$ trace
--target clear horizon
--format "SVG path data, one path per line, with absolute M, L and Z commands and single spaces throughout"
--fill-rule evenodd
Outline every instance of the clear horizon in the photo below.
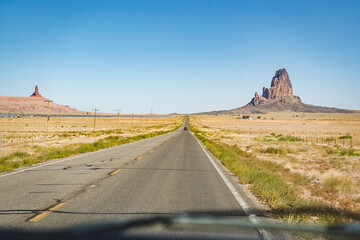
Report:
M 59 104 L 68 105 L 83 111 L 90 111 L 95 107 L 106 113 L 116 113 L 116 109 L 121 109 L 122 114 L 147 114 L 152 109 L 154 114 L 181 113 L 190 113 L 233 109 L 247 104 L 253 97 L 255 92 L 262 93 L 263 86 L 270 87 L 271 79 L 279 68 L 287 68 L 295 95 L 299 96 L 305 104 L 360 110 L 360 1 L 163 1 L 58 1 L 54 0 L 40 1 L 20 1 L 0 0 L 0 96 L 30 96 L 37 84 L 41 94 Z

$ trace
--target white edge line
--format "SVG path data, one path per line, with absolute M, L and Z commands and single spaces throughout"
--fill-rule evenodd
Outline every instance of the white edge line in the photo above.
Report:
M 222 171 L 215 162 L 205 149 L 200 141 L 195 137 L 193 133 L 191 133 L 202 149 L 217 171 L 237 201 L 244 210 L 247 215 L 249 215 L 249 218 L 251 222 L 255 224 L 259 224 L 260 223 L 260 219 L 254 214 L 248 214 L 251 209 L 250 207 L 242 197 L 234 186 L 227 178 Z M 264 239 L 274 239 L 272 235 L 266 231 L 262 229 L 258 229 L 258 230 L 262 235 Z
M 57 160 L 47 163 L 39 163 L 39 165 L 16 171 L 11 172 L 6 174 L 0 175 L 0 178 L 3 177 L 15 174 L 24 172 L 38 168 L 51 165 L 58 163 L 67 161 L 72 159 L 81 157 L 107 150 L 113 149 L 119 147 L 126 145 L 124 144 L 116 146 L 115 146 L 111 148 L 107 148 L 98 150 L 97 151 L 89 152 L 81 154 L 77 154 L 77 155 L 65 158 L 66 159 Z M 161 136 L 165 136 L 163 135 L 158 135 Z M 140 140 L 141 141 L 146 139 L 144 139 Z M 135 142 L 139 142 L 140 141 L 135 141 Z M 169 132 L 172 133 L 174 132 Z M 146 138 L 149 139 L 151 138 Z M 156 135 L 155 137 L 157 137 Z

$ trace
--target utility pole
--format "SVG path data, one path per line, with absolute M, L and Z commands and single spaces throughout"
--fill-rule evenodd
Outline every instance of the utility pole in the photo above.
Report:
M 48 132 L 48 127 L 50 119 L 50 111 L 49 110 L 50 102 L 52 102 L 52 100 L 47 99 L 44 101 L 48 103 L 48 106 L 47 111 L 48 109 L 47 116 L 47 134 Z
M 150 109 L 150 112 L 149 117 L 151 117 L 153 112 L 153 109 Z M 149 118 L 147 118 L 147 125 L 149 125 Z
M 94 133 L 96 129 L 96 112 L 100 110 L 96 108 L 95 108 L 91 110 L 95 111 L 94 112 Z
M 120 121 L 120 115 L 121 109 L 116 109 L 116 110 L 118 114 L 118 129 L 120 129 L 120 125 L 119 127 L 120 123 L 119 125 Z
M 120 122 L 120 115 L 121 109 L 116 109 L 116 110 L 118 114 L 118 119 Z

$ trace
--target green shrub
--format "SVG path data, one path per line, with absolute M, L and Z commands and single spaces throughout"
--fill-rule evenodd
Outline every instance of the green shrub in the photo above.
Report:
M 273 133 L 269 136 L 264 138 L 264 141 L 269 142 L 273 141 L 288 142 L 296 142 L 301 141 L 301 139 L 297 137 L 289 136 L 284 136 L 281 134 L 275 136 Z
M 327 137 L 325 140 L 325 141 L 330 142 L 335 140 L 335 138 L 331 137 Z
M 261 149 L 258 151 L 262 153 L 275 154 L 286 155 L 286 154 L 294 152 L 290 149 L 281 147 L 280 148 L 272 147 L 268 147 L 265 149 Z
M 355 187 L 352 182 L 350 178 L 346 176 L 337 176 L 331 175 L 331 176 L 327 178 L 324 184 L 325 190 L 330 191 L 337 192 L 341 194 L 349 195 L 354 193 L 355 191 Z
M 15 159 L 20 159 L 25 158 L 31 156 L 27 153 L 23 152 L 16 152 L 11 154 L 10 154 L 6 156 L 1 157 L 0 159 L 0 163 L 5 163 L 3 162 L 11 161 Z
M 359 150 L 351 149 L 343 149 L 340 153 L 341 156 L 360 156 L 360 152 Z
M 325 150 L 328 155 L 334 154 L 337 152 L 332 149 L 328 148 L 326 149 Z
M 341 136 L 340 135 L 339 139 L 351 139 L 352 138 L 348 133 L 347 135 Z

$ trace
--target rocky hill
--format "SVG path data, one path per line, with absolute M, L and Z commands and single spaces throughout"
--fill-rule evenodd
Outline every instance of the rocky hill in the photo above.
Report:
M 280 70 L 276 71 L 275 75 L 272 79 L 270 88 L 263 87 L 263 92 L 261 96 L 256 92 L 254 98 L 246 105 L 242 107 L 234 109 L 228 110 L 217 111 L 202 113 L 198 114 L 249 114 L 254 113 L 259 114 L 263 113 L 284 111 L 303 112 L 335 113 L 354 113 L 358 111 L 318 106 L 303 103 L 299 97 L 293 95 L 293 90 L 291 82 L 288 74 L 285 68 Z
M 0 113 L 35 114 L 47 113 L 48 109 L 48 99 L 43 97 L 38 90 L 38 86 L 36 86 L 35 91 L 30 97 L 20 97 L 4 96 L 0 96 Z M 49 109 L 51 114 L 84 114 L 85 112 L 70 107 L 66 105 L 60 105 L 50 101 L 49 105 Z

